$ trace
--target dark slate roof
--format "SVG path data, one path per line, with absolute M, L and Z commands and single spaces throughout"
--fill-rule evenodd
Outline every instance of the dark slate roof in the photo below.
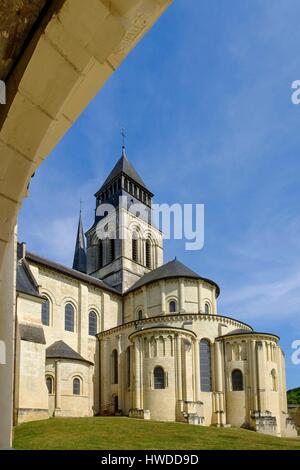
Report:
M 16 283 L 16 291 L 37 297 L 40 297 L 38 286 L 32 274 L 28 265 L 25 260 L 19 260 L 17 264 Z
M 83 273 L 86 273 L 87 269 L 87 259 L 84 234 L 82 220 L 81 213 L 80 211 L 76 242 L 74 256 L 73 265 L 73 269 L 79 271 Z
M 146 274 L 137 281 L 131 288 L 125 292 L 128 293 L 137 289 L 147 284 L 164 279 L 171 278 L 186 277 L 184 278 L 200 279 L 205 281 L 217 287 L 217 296 L 219 295 L 220 289 L 218 285 L 214 282 L 208 279 L 204 278 L 200 276 L 182 263 L 176 259 L 171 261 Z
M 124 149 L 123 150 L 122 155 L 108 176 L 99 190 L 96 194 L 104 190 L 107 185 L 112 182 L 115 178 L 121 174 L 125 174 L 132 180 L 145 189 L 150 192 L 146 185 L 127 158 Z
M 61 359 L 66 359 L 78 361 L 85 362 L 92 364 L 94 364 L 93 363 L 83 358 L 79 353 L 74 350 L 63 341 L 61 340 L 57 341 L 51 345 L 46 349 L 46 358 Z
M 259 335 L 265 335 L 274 337 L 280 339 L 278 335 L 266 332 L 259 332 L 254 330 L 250 331 L 245 330 L 241 329 L 236 329 L 231 332 L 227 333 L 224 335 L 218 337 L 218 338 L 216 339 L 221 338 L 219 339 L 232 336 L 247 335 L 254 335 L 252 334 Z
M 72 278 L 77 279 L 90 285 L 101 288 L 116 294 L 121 295 L 119 291 L 110 286 L 106 283 L 91 276 L 72 269 L 59 264 L 29 252 L 27 252 L 26 255 L 27 260 L 36 263 L 45 267 L 49 269 L 52 269 Z
M 30 324 L 20 324 L 19 327 L 20 338 L 21 340 L 40 344 L 46 344 L 46 342 L 43 327 Z

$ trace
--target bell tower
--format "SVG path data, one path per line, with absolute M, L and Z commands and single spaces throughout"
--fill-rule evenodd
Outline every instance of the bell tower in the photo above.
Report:
M 124 143 L 121 157 L 95 195 L 96 201 L 95 219 L 92 227 L 86 232 L 87 244 L 87 273 L 106 282 L 123 293 L 129 288 L 141 277 L 146 273 L 160 266 L 163 262 L 163 247 L 162 234 L 153 224 L 151 218 L 152 194 L 127 158 Z

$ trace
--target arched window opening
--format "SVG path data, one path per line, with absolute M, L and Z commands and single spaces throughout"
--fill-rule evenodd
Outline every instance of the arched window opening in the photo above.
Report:
M 54 393 L 54 381 L 52 376 L 46 376 L 46 384 L 48 391 L 48 393 L 49 395 Z
M 232 390 L 235 391 L 242 391 L 244 390 L 243 379 L 243 375 L 241 371 L 242 370 L 236 369 L 232 371 Z
M 152 262 L 151 255 L 151 243 L 149 239 L 147 239 L 145 243 L 145 251 L 146 267 L 150 269 L 151 269 Z
M 211 360 L 211 345 L 209 341 L 203 338 L 200 342 L 199 355 L 200 353 L 200 379 L 201 391 L 206 392 L 212 392 L 212 383 Z
M 118 384 L 118 354 L 116 349 L 112 351 L 112 383 L 114 384 Z
M 177 310 L 177 302 L 175 300 L 171 300 L 169 303 L 169 313 L 175 313 Z
M 127 348 L 126 360 L 127 358 L 127 386 L 130 387 L 131 383 L 131 349 L 129 345 Z
M 74 378 L 73 381 L 73 395 L 80 395 L 81 393 L 81 382 L 79 378 Z
M 164 370 L 162 367 L 158 366 L 156 366 L 154 370 L 154 389 L 165 389 L 165 375 Z
M 143 318 L 143 311 L 140 309 L 138 312 L 138 316 L 137 314 L 138 320 L 142 320 Z
M 95 336 L 97 333 L 97 316 L 96 312 L 92 311 L 89 314 L 89 335 L 91 336 Z
M 75 332 L 74 331 L 74 308 L 72 304 L 68 303 L 65 307 L 65 331 Z
M 138 242 L 137 235 L 135 234 L 133 234 L 132 241 L 132 259 L 134 262 L 138 262 Z
M 272 389 L 272 391 L 276 391 L 278 390 L 277 385 L 277 375 L 275 370 L 274 368 L 271 372 Z
M 50 303 L 49 299 L 45 296 L 44 297 L 44 302 L 42 305 L 41 319 L 43 325 L 48 326 L 50 325 Z
M 210 314 L 210 305 L 207 301 L 205 304 L 205 314 Z

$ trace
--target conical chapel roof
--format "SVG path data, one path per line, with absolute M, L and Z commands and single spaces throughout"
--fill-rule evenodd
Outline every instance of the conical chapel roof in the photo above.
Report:
M 125 292 L 128 293 L 141 287 L 147 284 L 157 281 L 169 278 L 178 278 L 182 277 L 195 279 L 199 279 L 207 282 L 215 286 L 216 286 L 217 297 L 220 292 L 220 288 L 215 282 L 200 276 L 175 258 L 175 259 L 151 271 L 140 278 L 130 289 Z
M 122 174 L 124 174 L 127 176 L 150 193 L 151 193 L 142 179 L 127 158 L 124 147 L 121 155 L 123 156 L 119 159 L 110 173 L 99 190 L 96 194 L 102 192 L 105 188 L 107 186 L 117 177 Z

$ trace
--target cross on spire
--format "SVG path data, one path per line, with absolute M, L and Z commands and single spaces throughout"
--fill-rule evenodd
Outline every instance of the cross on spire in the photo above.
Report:
M 126 139 L 125 129 L 123 128 L 121 129 L 122 143 L 122 155 L 123 157 L 127 156 L 125 154 L 125 137 Z
M 126 139 L 125 129 L 123 128 L 121 129 L 122 143 L 122 147 L 125 148 L 125 137 Z

